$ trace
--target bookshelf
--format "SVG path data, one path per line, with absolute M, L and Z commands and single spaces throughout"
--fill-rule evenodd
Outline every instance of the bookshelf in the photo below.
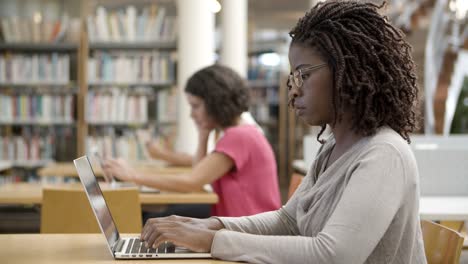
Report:
M 21 170 L 28 170 L 35 169 L 51 162 L 69 160 L 76 156 L 76 127 L 74 121 L 76 117 L 76 111 L 75 106 L 77 90 L 77 83 L 76 62 L 78 55 L 78 45 L 69 43 L 15 43 L 2 42 L 0 46 L 0 161 L 10 162 L 12 167 Z M 33 175 L 35 171 L 19 173 Z M 16 179 L 25 179 L 23 176 Z M 32 179 L 28 175 L 26 179 Z
M 87 14 L 83 18 L 86 27 L 83 35 L 82 74 L 83 84 L 80 88 L 81 99 L 80 135 L 80 154 L 89 154 L 92 149 L 97 147 L 104 157 L 119 156 L 132 161 L 140 161 L 145 159 L 144 148 L 137 139 L 138 130 L 149 129 L 154 136 L 169 134 L 175 130 L 176 107 L 177 103 L 175 89 L 176 40 L 173 25 L 175 21 L 175 4 L 171 2 L 152 1 L 143 3 L 136 2 L 90 1 Z
M 35 178 L 35 169 L 56 161 L 71 161 L 78 156 L 86 154 L 91 144 L 106 149 L 102 152 L 107 156 L 118 154 L 128 159 L 143 158 L 141 147 L 134 136 L 139 129 L 150 129 L 154 135 L 170 134 L 175 131 L 176 121 L 177 101 L 175 88 L 177 51 L 176 38 L 176 14 L 175 1 L 128 1 L 86 0 L 79 3 L 70 3 L 63 0 L 51 1 L 59 13 L 51 19 L 49 9 L 40 7 L 37 1 L 19 3 L 12 1 L 4 6 L 15 6 L 16 15 L 10 16 L 6 9 L 0 12 L 0 163 L 13 168 L 21 168 L 19 172 L 7 170 L 9 177 L 0 177 L 1 183 Z M 23 75 L 35 71 L 38 65 L 59 61 L 58 67 L 46 67 L 47 73 L 52 72 L 55 78 L 43 78 L 42 72 L 28 76 Z M 39 146 L 25 154 L 17 146 Z M 2 72 L 6 67 L 12 67 L 19 72 L 12 74 L 13 70 Z M 20 18 L 22 9 L 27 11 L 24 18 Z M 30 25 L 31 35 L 27 34 L 26 25 Z M 35 8 L 34 14 L 26 14 Z M 37 21 L 38 14 L 42 21 Z

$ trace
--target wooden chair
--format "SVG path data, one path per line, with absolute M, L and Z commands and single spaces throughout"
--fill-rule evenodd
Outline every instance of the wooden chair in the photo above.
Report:
M 468 235 L 466 231 L 465 222 L 466 221 L 440 221 L 440 224 L 447 227 L 452 229 L 460 233 L 465 239 L 463 246 L 463 250 L 468 249 Z
M 426 255 L 427 260 L 429 264 L 436 264 L 440 263 L 449 264 L 455 264 L 459 263 L 459 259 L 460 257 L 464 239 L 462 235 L 455 231 L 451 229 L 436 223 L 429 221 L 422 220 L 421 224 Z
M 295 191 L 302 181 L 304 177 L 304 175 L 296 173 L 294 173 L 291 175 L 290 182 L 288 192 L 288 201 L 294 193 Z
M 97 233 L 101 232 L 87 197 L 83 189 L 57 188 L 43 189 L 43 194 L 41 214 L 41 233 Z M 119 189 L 103 190 L 103 194 L 119 232 L 124 233 L 140 233 L 142 228 L 142 218 L 141 205 L 139 199 L 139 194 L 137 188 L 125 188 Z

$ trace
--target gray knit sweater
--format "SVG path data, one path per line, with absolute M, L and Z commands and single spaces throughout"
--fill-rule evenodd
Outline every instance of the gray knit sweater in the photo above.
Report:
M 408 144 L 391 128 L 380 128 L 376 135 L 361 139 L 329 167 L 324 171 L 324 166 L 335 143 L 333 136 L 322 146 L 309 172 L 298 189 L 285 206 L 278 210 L 248 217 L 234 218 L 219 218 L 227 228 L 216 232 L 211 252 L 214 257 L 226 260 L 259 263 L 380 263 L 426 263 L 418 213 L 419 207 L 419 183 L 416 162 Z

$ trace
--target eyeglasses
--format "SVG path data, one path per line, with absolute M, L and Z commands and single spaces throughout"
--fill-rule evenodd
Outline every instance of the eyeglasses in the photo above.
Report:
M 302 87 L 303 83 L 304 83 L 304 79 L 303 75 L 307 73 L 323 67 L 327 65 L 327 63 L 322 63 L 322 64 L 310 66 L 304 68 L 298 69 L 291 73 L 288 78 L 288 82 L 290 83 L 294 83 L 298 88 Z

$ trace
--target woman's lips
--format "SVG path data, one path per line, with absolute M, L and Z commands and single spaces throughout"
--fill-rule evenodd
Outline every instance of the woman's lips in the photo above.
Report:
M 303 115 L 306 109 L 305 107 L 300 107 L 296 106 L 295 109 L 296 115 Z

